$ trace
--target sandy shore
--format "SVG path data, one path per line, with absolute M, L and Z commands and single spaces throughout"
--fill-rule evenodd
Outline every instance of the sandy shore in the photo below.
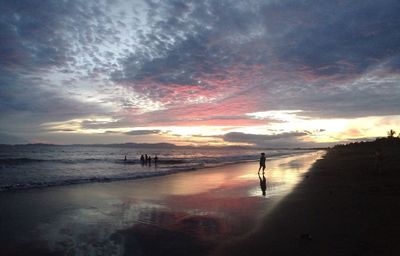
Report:
M 206 169 L 160 177 L 139 180 L 79 185 L 0 193 L 1 219 L 0 247 L 1 255 L 208 255 L 216 250 L 220 253 L 231 250 L 229 241 L 244 241 L 248 234 L 257 234 L 256 230 L 263 225 L 263 221 L 280 208 L 296 187 L 303 179 L 313 162 L 321 156 L 322 152 L 314 152 L 305 154 L 272 160 L 267 162 L 266 185 L 265 197 L 262 192 L 262 180 L 257 174 L 258 165 L 256 162 Z
M 305 179 L 261 221 L 257 229 L 243 237 L 229 242 L 218 249 L 215 255 L 353 255 L 399 255 L 400 247 L 400 224 L 399 220 L 400 212 L 400 168 L 399 147 L 395 145 L 383 146 L 378 143 L 365 143 L 333 148 L 322 160 L 318 160 Z M 383 149 L 384 160 L 382 164 L 382 172 L 378 173 L 375 168 L 375 150 L 378 146 Z

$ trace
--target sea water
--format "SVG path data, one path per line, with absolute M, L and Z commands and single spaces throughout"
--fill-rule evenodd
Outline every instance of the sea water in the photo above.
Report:
M 0 145 L 0 191 L 14 190 L 43 187 L 96 182 L 104 182 L 117 180 L 134 179 L 163 175 L 184 171 L 197 170 L 203 168 L 250 161 L 258 161 L 259 155 L 261 151 L 265 152 L 268 159 L 300 153 L 304 153 L 304 150 L 277 149 L 277 150 L 209 148 L 146 148 L 95 146 L 69 146 L 47 145 Z M 151 165 L 141 163 L 140 157 L 143 153 L 152 157 Z M 154 162 L 154 158 L 157 154 L 158 160 L 157 166 Z M 127 156 L 127 162 L 123 159 Z

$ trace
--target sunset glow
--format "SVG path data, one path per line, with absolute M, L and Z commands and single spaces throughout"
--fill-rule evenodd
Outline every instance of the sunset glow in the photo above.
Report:
M 385 3 L 371 2 L 363 4 L 350 2 L 343 3 L 329 2 L 319 5 L 306 2 L 281 1 L 136 1 L 65 1 L 57 5 L 47 1 L 27 2 L 3 1 L 1 5 L 1 31 L 0 90 L 1 128 L 0 143 L 12 144 L 41 142 L 62 144 L 121 143 L 127 142 L 148 143 L 166 142 L 182 145 L 248 145 L 266 147 L 315 147 L 360 140 L 369 140 L 386 135 L 387 130 L 400 127 L 399 30 L 400 22 L 395 7 Z

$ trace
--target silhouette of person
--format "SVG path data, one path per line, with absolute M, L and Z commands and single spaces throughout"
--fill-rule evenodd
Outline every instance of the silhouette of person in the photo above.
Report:
M 148 156 L 148 163 L 150 167 L 151 165 L 151 156 Z
M 127 156 L 125 155 L 124 160 L 126 163 L 127 159 Z
M 145 163 L 147 166 L 148 162 L 148 156 L 149 155 L 145 154 Z
M 260 159 L 259 162 L 260 166 L 258 170 L 258 173 L 260 173 L 261 168 L 263 172 L 263 174 L 264 174 L 266 166 L 266 158 L 265 153 L 261 153 Z
M 266 179 L 263 173 L 262 178 L 258 172 L 259 182 L 260 180 L 260 186 L 262 193 L 263 196 L 266 196 Z
M 155 165 L 157 165 L 158 159 L 157 155 L 155 155 L 154 160 Z
M 144 155 L 142 154 L 140 158 L 141 165 L 143 166 L 145 161 Z

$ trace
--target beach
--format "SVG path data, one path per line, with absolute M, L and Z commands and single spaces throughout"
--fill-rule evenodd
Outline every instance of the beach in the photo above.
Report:
M 1 219 L 0 249 L 3 255 L 253 255 L 397 255 L 399 250 L 398 237 L 400 226 L 398 219 L 400 212 L 399 162 L 397 144 L 383 149 L 382 172 L 377 172 L 374 151 L 375 145 L 371 144 L 336 147 L 327 151 L 317 151 L 268 159 L 265 177 L 257 174 L 258 166 L 257 161 L 215 167 L 151 178 L 100 183 L 95 183 L 4 192 L 0 193 Z
M 0 256 L 160 256 L 304 256 L 400 256 L 400 107 L 400 0 L 376 1 L 215 0 L 199 1 L 169 0 L 102 1 L 88 0 L 0 0 Z
M 254 254 L 271 255 L 398 255 L 400 250 L 399 237 L 400 223 L 397 218 L 400 214 L 400 187 L 399 183 L 400 175 L 399 140 L 382 140 L 371 142 L 338 146 L 328 150 L 327 154 L 315 163 L 305 179 L 269 214 L 264 216 L 257 229 L 243 237 L 232 241 L 218 249 L 214 255 L 250 255 Z M 377 170 L 375 151 L 378 147 L 383 151 L 382 171 Z
M 258 165 L 256 161 L 199 170 L 137 180 L 85 184 L 16 191 L 0 192 L 1 220 L 0 249 L 3 255 L 207 255 L 214 253 L 223 253 L 230 250 L 230 241 L 244 241 L 250 234 L 256 234 L 266 219 L 280 208 L 310 174 L 309 170 L 313 163 L 323 155 L 325 151 L 317 151 L 268 160 L 265 177 L 266 187 L 264 196 L 262 190 L 262 176 L 257 175 Z

